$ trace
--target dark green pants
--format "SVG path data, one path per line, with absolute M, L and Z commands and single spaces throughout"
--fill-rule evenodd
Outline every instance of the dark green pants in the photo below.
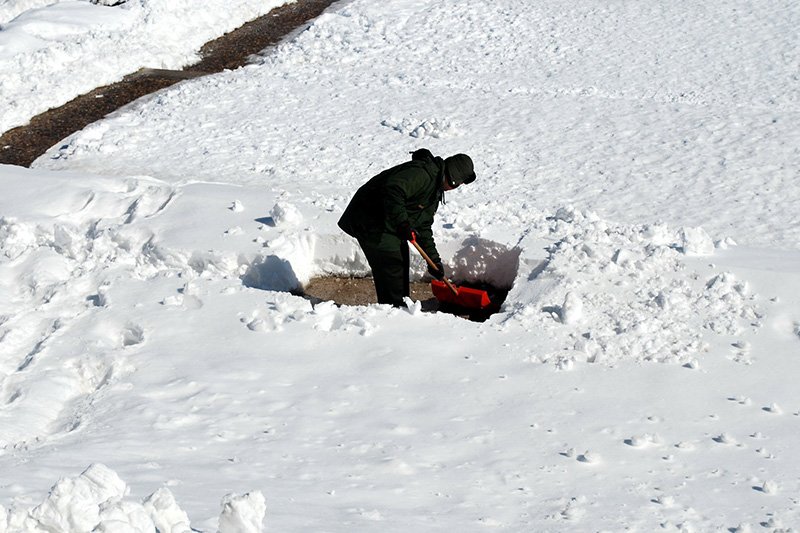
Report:
M 398 307 L 405 307 L 404 298 L 410 295 L 409 282 L 409 255 L 408 244 L 394 235 L 385 232 L 377 243 L 359 239 L 359 243 L 365 254 L 372 272 L 378 303 L 392 305 Z

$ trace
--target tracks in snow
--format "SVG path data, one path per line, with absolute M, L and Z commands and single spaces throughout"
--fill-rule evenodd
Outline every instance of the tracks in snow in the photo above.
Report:
M 0 451 L 43 442 L 78 429 L 103 390 L 136 367 L 129 362 L 131 354 L 146 341 L 147 332 L 144 326 L 127 318 L 125 309 L 116 309 L 106 293 L 115 280 L 154 276 L 163 268 L 163 256 L 147 230 L 132 227 L 134 221 L 148 219 L 160 215 L 179 194 L 171 187 L 146 180 L 130 180 L 126 190 L 114 190 L 115 183 L 107 190 L 98 187 L 88 195 L 76 193 L 74 204 L 84 206 L 75 212 L 52 217 L 49 224 L 0 218 L 0 290 L 5 296 L 0 312 Z

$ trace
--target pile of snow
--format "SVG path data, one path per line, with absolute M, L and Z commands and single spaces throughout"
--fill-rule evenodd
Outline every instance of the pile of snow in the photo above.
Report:
M 747 327 L 760 328 L 762 314 L 748 284 L 731 273 L 717 270 L 712 264 L 689 260 L 694 254 L 711 255 L 715 248 L 711 238 L 700 228 L 672 229 L 664 225 L 631 226 L 611 223 L 590 212 L 580 212 L 570 208 L 562 208 L 546 220 L 549 226 L 538 230 L 559 238 L 549 247 L 546 262 L 521 271 L 506 302 L 507 321 L 518 321 L 525 329 L 540 328 L 561 339 L 562 347 L 559 352 L 541 356 L 542 361 L 554 360 L 568 364 L 575 360 L 610 363 L 625 360 L 669 362 L 695 366 L 706 350 L 703 332 L 710 331 L 720 335 L 737 336 Z
M 457 248 L 453 252 L 452 257 L 446 259 L 447 272 L 457 280 L 470 282 L 487 284 L 500 289 L 509 289 L 513 284 L 518 273 L 520 257 L 523 251 L 520 247 L 474 236 L 470 236 L 459 243 Z M 453 249 L 453 243 L 444 242 L 443 249 Z M 527 254 L 536 254 L 539 250 L 526 250 Z
M 0 4 L 0 98 L 5 104 L 0 122 L 0 133 L 24 124 L 34 116 L 100 86 L 120 80 L 124 76 L 145 67 L 154 68 L 177 69 L 197 61 L 200 47 L 207 42 L 283 4 L 287 0 L 215 0 L 204 2 L 201 10 L 190 0 L 142 0 L 123 2 L 72 0 L 50 1 L 27 0 Z
M 458 128 L 452 124 L 450 120 L 434 118 L 422 120 L 406 117 L 401 120 L 393 119 L 382 120 L 381 124 L 394 130 L 417 139 L 431 138 L 436 139 L 445 138 L 449 136 L 454 136 L 458 134 Z
M 7 511 L 0 505 L 0 533 L 74 533 L 105 532 L 110 533 L 124 531 L 151 533 L 155 531 L 175 533 L 188 533 L 192 530 L 187 514 L 178 505 L 169 489 L 164 486 L 140 502 L 128 500 L 129 489 L 114 471 L 101 464 L 93 464 L 77 477 L 62 479 L 52 487 L 48 496 L 42 503 L 30 509 L 14 508 Z M 260 533 L 266 512 L 265 498 L 259 491 L 243 495 L 229 494 L 222 499 L 222 510 L 219 520 L 219 533 Z
M 303 220 L 303 216 L 296 206 L 290 203 L 281 201 L 275 204 L 270 213 L 274 226 L 298 226 Z

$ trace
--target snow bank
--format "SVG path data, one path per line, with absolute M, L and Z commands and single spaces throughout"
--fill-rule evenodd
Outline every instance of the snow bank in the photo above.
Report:
M 164 486 L 140 502 L 127 500 L 129 489 L 114 471 L 101 464 L 93 464 L 77 477 L 62 479 L 52 487 L 48 496 L 42 503 L 31 509 L 14 508 L 7 511 L 0 505 L 0 533 L 116 533 L 124 531 L 134 533 L 188 533 L 192 530 L 187 515 L 177 504 L 170 490 Z M 222 510 L 219 520 L 219 533 L 260 533 L 266 512 L 266 503 L 262 494 L 257 491 L 243 495 L 228 494 L 222 500 Z

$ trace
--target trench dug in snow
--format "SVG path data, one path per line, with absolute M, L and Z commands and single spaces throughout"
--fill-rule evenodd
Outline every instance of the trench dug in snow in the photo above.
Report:
M 369 277 L 356 278 L 352 277 L 325 276 L 312 279 L 299 294 L 309 299 L 314 303 L 325 301 L 332 301 L 338 305 L 367 305 L 377 303 L 373 280 Z M 498 288 L 486 283 L 479 283 L 459 284 L 459 286 L 469 287 L 486 291 L 491 301 L 491 306 L 485 309 L 472 309 L 440 302 L 435 298 L 429 282 L 419 281 L 410 282 L 410 295 L 412 300 L 421 302 L 423 312 L 440 312 L 457 315 L 475 321 L 485 321 L 488 317 L 497 312 L 508 294 L 509 289 Z
M 315 302 L 332 301 L 338 305 L 357 306 L 378 303 L 374 286 L 366 260 L 354 240 L 350 242 L 341 236 L 275 239 L 275 255 L 267 256 L 252 264 L 242 279 L 246 286 L 260 289 L 290 292 Z M 423 311 L 449 313 L 481 322 L 499 310 L 514 282 L 519 268 L 520 249 L 485 239 L 471 237 L 459 242 L 445 243 L 440 249 L 449 277 L 456 285 L 487 292 L 491 304 L 482 309 L 456 305 L 450 302 L 440 302 L 433 294 L 430 281 L 425 274 L 425 265 L 421 258 L 411 255 L 410 294 L 412 300 L 421 302 Z M 313 273 L 309 275 L 301 275 L 298 270 Z

